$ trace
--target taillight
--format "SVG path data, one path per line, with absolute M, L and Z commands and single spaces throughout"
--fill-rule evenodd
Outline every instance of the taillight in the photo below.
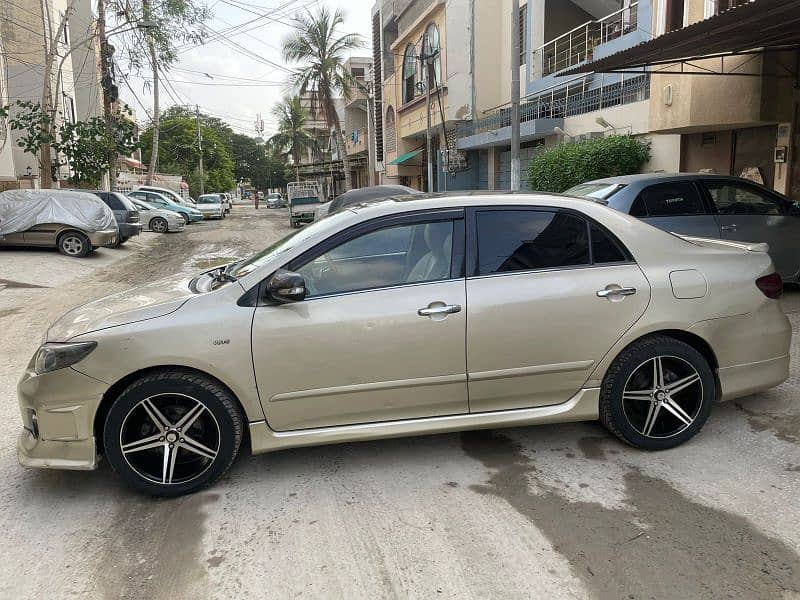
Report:
M 783 282 L 781 276 L 775 272 L 770 274 L 766 275 L 759 278 L 755 281 L 756 285 L 766 297 L 773 299 L 778 299 L 782 295 L 783 289 Z

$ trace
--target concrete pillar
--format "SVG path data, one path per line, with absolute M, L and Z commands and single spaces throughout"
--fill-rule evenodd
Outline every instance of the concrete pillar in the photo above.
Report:
M 496 147 L 489 147 L 487 154 L 487 164 L 488 186 L 488 190 L 496 190 L 496 174 L 497 170 L 496 163 Z

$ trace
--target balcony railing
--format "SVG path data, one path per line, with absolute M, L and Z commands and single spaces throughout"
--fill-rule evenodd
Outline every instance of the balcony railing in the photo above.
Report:
M 596 47 L 607 42 L 618 38 L 637 29 L 638 21 L 638 2 L 634 2 L 629 6 L 612 13 L 601 19 L 587 22 L 559 36 L 537 48 L 534 52 L 535 75 L 542 77 L 568 68 L 592 59 Z
M 645 100 L 650 97 L 650 78 L 649 73 L 621 79 L 611 84 L 590 88 L 593 76 L 589 75 L 581 77 L 524 100 L 520 107 L 520 119 L 522 123 L 540 119 L 555 119 L 578 115 L 607 108 Z M 509 108 L 502 108 L 482 118 L 459 123 L 458 137 L 467 137 L 478 134 L 491 132 L 511 125 L 511 112 Z

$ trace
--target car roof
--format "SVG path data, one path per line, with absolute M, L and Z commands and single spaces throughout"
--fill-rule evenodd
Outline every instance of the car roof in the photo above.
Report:
M 629 184 L 653 181 L 678 180 L 713 179 L 726 179 L 737 178 L 732 176 L 715 174 L 699 173 L 675 173 L 657 172 L 610 177 L 592 180 L 584 183 L 610 183 Z

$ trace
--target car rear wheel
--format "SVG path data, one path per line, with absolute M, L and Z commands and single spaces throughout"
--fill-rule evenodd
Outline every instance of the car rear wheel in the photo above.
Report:
M 243 435 L 243 419 L 235 401 L 229 392 L 213 380 L 192 372 L 176 370 L 152 373 L 136 380 L 124 390 L 111 406 L 103 428 L 103 439 L 106 456 L 113 468 L 128 484 L 145 493 L 160 496 L 177 496 L 194 492 L 213 483 L 227 471 L 237 455 Z
M 190 220 L 187 214 L 185 213 L 179 213 L 183 219 L 185 224 L 188 225 L 190 222 Z
M 75 231 L 69 231 L 60 235 L 57 241 L 58 250 L 63 254 L 72 257 L 84 257 L 90 253 L 93 248 L 88 237 L 82 233 Z
M 600 420 L 606 428 L 628 444 L 645 450 L 661 450 L 678 446 L 693 437 L 705 424 L 716 396 L 716 387 L 713 373 L 706 359 L 690 345 L 667 336 L 653 336 L 641 340 L 626 348 L 614 362 L 605 377 L 601 391 L 600 406 Z
M 150 220 L 149 227 L 153 232 L 160 233 L 164 233 L 168 231 L 168 222 L 162 217 L 156 217 Z

